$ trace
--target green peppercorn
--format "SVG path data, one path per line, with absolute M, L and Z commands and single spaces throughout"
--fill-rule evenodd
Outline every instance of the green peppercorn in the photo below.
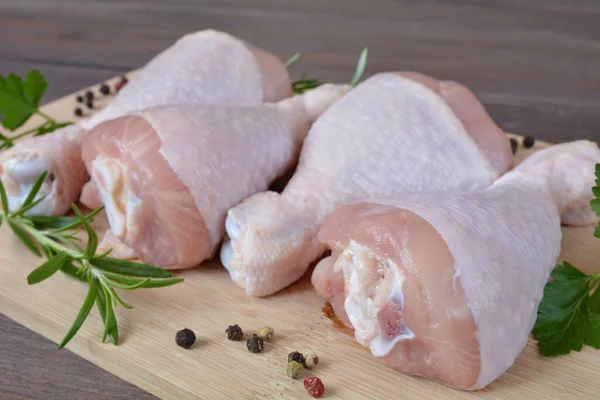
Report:
M 237 325 L 229 326 L 226 330 L 226 332 L 229 340 L 236 341 L 238 341 L 242 340 L 243 336 L 243 332 L 241 328 L 236 324 Z
M 294 379 L 300 379 L 304 377 L 304 368 L 302 364 L 296 361 L 290 361 L 287 365 L 286 371 L 288 376 L 289 376 Z
M 264 342 L 262 338 L 255 334 L 253 334 L 253 336 L 247 340 L 247 347 L 250 352 L 255 353 L 259 353 L 263 351 L 264 347 Z
M 288 362 L 295 361 L 303 365 L 304 367 L 305 363 L 305 359 L 302 353 L 301 353 L 297 351 L 294 351 L 288 354 Z

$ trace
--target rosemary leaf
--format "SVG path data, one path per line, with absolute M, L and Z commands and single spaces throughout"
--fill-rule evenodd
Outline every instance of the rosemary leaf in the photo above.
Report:
M 7 194 L 3 183 L 0 179 L 0 200 L 1 200 L 4 214 L 6 217 L 9 213 L 9 202 L 8 204 Z
M 285 68 L 288 68 L 297 61 L 300 57 L 300 53 L 296 53 L 291 57 L 284 63 Z
M 128 309 L 132 309 L 133 307 L 127 303 L 111 288 L 110 291 L 114 299 L 124 307 Z
M 119 338 L 118 337 L 118 328 L 115 315 L 111 300 L 107 300 L 108 293 L 104 287 L 98 286 L 97 288 L 98 294 L 96 298 L 96 303 L 101 317 L 105 327 L 102 338 L 102 342 L 104 343 L 107 336 L 111 339 L 111 341 L 114 345 L 118 345 Z
M 85 257 L 89 259 L 94 257 L 98 244 L 98 236 L 92 228 L 87 219 L 76 205 L 72 203 L 72 208 L 76 215 L 80 218 L 81 222 L 85 228 L 88 236 L 88 241 L 86 249 L 86 253 Z
M 70 341 L 79 330 L 85 320 L 89 314 L 94 304 L 97 293 L 96 287 L 97 283 L 95 278 L 91 277 L 88 281 L 89 288 L 86 297 L 78 314 L 76 318 L 71 327 L 63 339 L 58 348 L 61 349 Z
M 33 225 L 37 230 L 50 229 L 58 229 L 70 226 L 75 223 L 77 224 L 80 222 L 79 218 L 71 216 L 27 216 L 32 221 Z
M 29 192 L 29 193 L 22 205 L 22 208 L 14 215 L 21 215 L 26 211 L 22 210 L 25 208 L 28 210 L 27 206 L 31 204 L 37 195 L 48 173 L 47 171 L 44 171 L 37 179 Z
M 144 277 L 163 278 L 168 278 L 172 277 L 172 273 L 170 271 L 155 267 L 150 265 L 138 263 L 130 261 L 108 257 L 94 257 L 90 259 L 90 263 L 97 268 L 106 271 L 124 275 Z
M 139 287 L 144 288 L 154 288 L 170 286 L 184 281 L 184 278 L 172 278 L 170 279 L 154 279 L 150 280 Z M 142 279 L 136 278 L 132 278 L 124 275 L 107 272 L 106 271 L 105 276 L 113 281 L 127 285 L 133 285 L 143 281 Z
M 62 252 L 49 259 L 45 263 L 31 272 L 27 277 L 28 284 L 30 285 L 38 283 L 50 277 L 59 270 L 60 270 L 63 265 L 69 258 L 66 253 Z
M 26 212 L 33 208 L 42 202 L 45 198 L 45 196 L 42 196 L 36 200 L 26 205 L 23 205 L 18 211 L 13 214 L 13 216 L 23 216 L 25 212 Z
M 367 62 L 368 56 L 368 47 L 364 47 L 359 57 L 359 60 L 353 77 L 351 81 L 351 86 L 354 87 L 359 83 L 362 76 L 365 70 Z
M 83 220 L 78 216 L 73 217 L 62 217 L 65 218 L 70 218 L 71 222 L 69 224 L 55 228 L 55 232 L 62 232 L 68 230 L 74 229 L 84 225 Z M 104 209 L 104 205 L 87 214 L 84 218 L 88 223 L 94 222 L 94 217 Z M 77 207 L 74 204 L 73 206 Z M 53 218 L 55 217 L 50 217 Z
M 21 227 L 19 223 L 14 221 L 10 219 L 6 219 L 9 225 L 15 234 L 23 243 L 26 247 L 39 257 L 42 255 L 37 245 L 30 235 Z
M 71 277 L 82 282 L 87 282 L 85 278 L 79 273 L 80 270 L 74 266 L 72 262 L 68 261 L 62 265 L 61 270 L 62 272 Z
M 111 286 L 112 286 L 119 289 L 126 290 L 132 290 L 141 287 L 145 284 L 151 281 L 152 278 L 148 277 L 148 278 L 142 280 L 134 284 L 128 285 L 124 285 L 117 282 L 111 282 Z

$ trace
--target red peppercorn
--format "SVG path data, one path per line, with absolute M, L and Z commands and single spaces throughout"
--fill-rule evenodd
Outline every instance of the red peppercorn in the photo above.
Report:
M 321 380 L 317 377 L 309 377 L 303 381 L 304 388 L 311 397 L 316 398 L 320 398 L 324 393 L 324 386 Z
M 127 77 L 123 76 L 120 80 L 115 86 L 115 91 L 117 92 L 121 90 L 123 86 L 125 86 L 128 82 L 128 81 Z

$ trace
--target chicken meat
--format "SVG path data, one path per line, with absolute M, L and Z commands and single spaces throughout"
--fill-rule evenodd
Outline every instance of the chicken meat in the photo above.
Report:
M 227 210 L 248 196 L 267 189 L 269 184 L 295 164 L 302 143 L 313 122 L 320 114 L 349 90 L 348 85 L 325 85 L 306 93 L 274 104 L 250 105 L 183 105 L 152 108 L 102 123 L 87 133 L 83 141 L 83 157 L 87 168 L 102 197 L 112 233 L 108 239 L 113 243 L 117 239 L 130 248 L 143 261 L 165 268 L 176 269 L 193 267 L 213 255 L 224 234 L 224 223 Z M 121 245 L 119 253 L 127 253 Z
M 451 190 L 466 191 L 484 188 L 513 166 L 513 157 L 507 137 L 493 122 L 473 94 L 465 86 L 452 82 L 442 82 L 418 73 L 381 73 L 366 80 L 326 111 L 313 126 L 304 143 L 297 170 L 281 194 L 270 192 L 256 194 L 230 210 L 226 220 L 228 239 L 221 249 L 221 260 L 233 279 L 248 295 L 266 296 L 286 287 L 302 276 L 310 264 L 324 252 L 325 246 L 317 241 L 318 230 L 325 216 L 339 206 L 375 196 L 394 196 L 409 192 L 442 191 Z
M 577 141 L 551 147 L 535 153 L 487 189 L 470 192 L 411 194 L 387 200 L 376 199 L 341 207 L 328 216 L 319 233 L 319 240 L 330 247 L 333 255 L 321 261 L 321 271 L 342 274 L 342 281 L 329 279 L 325 273 L 313 281 L 321 292 L 334 289 L 333 297 L 341 298 L 345 318 L 353 327 L 356 340 L 394 369 L 407 374 L 424 376 L 458 389 L 473 390 L 485 387 L 506 371 L 514 362 L 525 346 L 535 322 L 544 287 L 560 253 L 561 237 L 561 222 L 576 225 L 591 224 L 599 220 L 590 207 L 595 164 L 600 162 L 600 151 L 594 142 Z
M 259 104 L 265 102 L 274 102 L 292 96 L 290 77 L 283 63 L 273 55 L 228 34 L 212 30 L 204 30 L 183 36 L 176 43 L 153 58 L 122 88 L 108 106 L 93 116 L 45 137 L 36 137 L 21 141 L 16 146 L 0 155 L 0 178 L 5 182 L 11 210 L 19 208 L 36 178 L 45 170 L 49 171 L 39 196 L 47 196 L 39 205 L 29 211 L 30 214 L 59 215 L 69 211 L 71 203 L 77 200 L 88 178 L 81 156 L 81 137 L 85 132 L 101 123 L 139 110 L 162 105 L 185 104 Z M 86 185 L 81 201 L 92 208 L 98 207 L 99 200 L 95 186 Z

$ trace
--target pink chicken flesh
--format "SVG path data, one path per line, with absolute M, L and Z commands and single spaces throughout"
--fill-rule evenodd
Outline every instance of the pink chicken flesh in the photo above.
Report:
M 108 106 L 90 118 L 56 132 L 44 138 L 36 137 L 19 142 L 13 149 L 2 154 L 0 158 L 0 171 L 2 182 L 12 182 L 7 189 L 11 210 L 19 209 L 33 181 L 45 170 L 50 171 L 39 196 L 47 195 L 46 200 L 28 212 L 33 214 L 54 215 L 64 214 L 82 193 L 82 202 L 89 207 L 96 208 L 100 203 L 95 186 L 89 184 L 82 190 L 89 178 L 81 157 L 81 136 L 88 130 L 103 122 L 137 111 L 156 106 L 178 104 L 223 104 L 227 103 L 256 104 L 281 100 L 292 95 L 289 75 L 283 63 L 273 55 L 225 33 L 212 30 L 204 30 L 183 36 L 176 43 L 153 58 L 122 88 Z
M 325 247 L 317 241 L 317 232 L 325 216 L 339 206 L 377 196 L 391 197 L 408 192 L 456 190 L 468 191 L 487 187 L 499 176 L 512 167 L 513 158 L 507 137 L 493 122 L 471 92 L 463 86 L 453 82 L 441 82 L 417 73 L 383 73 L 374 76 L 362 83 L 324 113 L 310 131 L 304 144 L 296 172 L 282 193 L 267 192 L 252 196 L 229 211 L 226 223 L 228 238 L 221 250 L 221 260 L 229 271 L 234 281 L 250 295 L 264 296 L 277 292 L 301 277 L 311 263 L 324 252 Z
M 330 295 L 337 299 L 355 331 L 356 340 L 394 369 L 407 374 L 424 376 L 455 388 L 473 390 L 485 387 L 508 369 L 525 346 L 534 323 L 545 285 L 560 253 L 561 221 L 574 221 L 582 225 L 594 223 L 598 219 L 589 207 L 594 179 L 594 165 L 600 161 L 600 149 L 592 142 L 578 141 L 552 147 L 534 154 L 487 189 L 472 192 L 415 194 L 388 200 L 375 200 L 341 207 L 328 216 L 319 234 L 319 240 L 332 249 L 332 256 L 321 261 L 323 267 L 313 281 L 320 292 L 335 291 Z M 342 273 L 341 281 L 335 278 Z
M 215 106 L 194 105 L 161 107 L 146 110 L 100 124 L 86 135 L 83 142 L 83 158 L 104 203 L 112 232 L 111 242 L 118 239 L 133 250 L 141 260 L 166 268 L 189 268 L 212 256 L 224 233 L 224 221 L 227 210 L 247 196 L 266 189 L 273 180 L 284 173 L 296 160 L 301 144 L 313 121 L 328 107 L 349 89 L 345 86 L 326 85 L 307 93 L 275 104 Z

